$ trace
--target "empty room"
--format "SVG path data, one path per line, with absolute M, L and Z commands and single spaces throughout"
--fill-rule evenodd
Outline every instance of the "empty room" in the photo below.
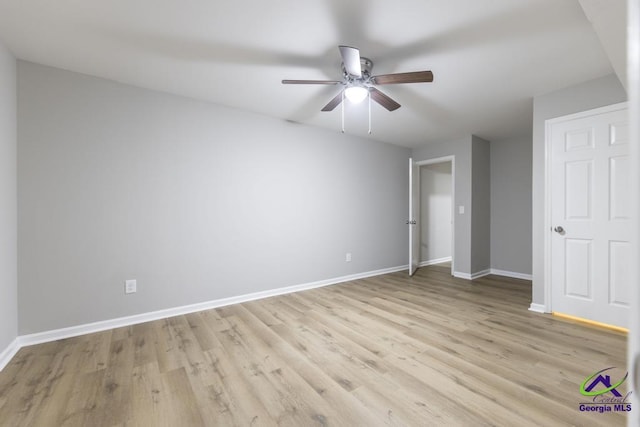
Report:
M 640 0 L 483 0 L 151 1 L 64 1 L 0 0 L 0 426 L 637 426 L 639 422 L 640 328 L 638 278 L 638 235 L 640 71 Z

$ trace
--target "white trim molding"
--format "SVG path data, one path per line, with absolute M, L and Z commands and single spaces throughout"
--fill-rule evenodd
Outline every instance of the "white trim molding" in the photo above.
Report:
M 532 275 L 530 274 L 521 273 L 502 270 L 492 268 L 491 270 L 490 268 L 490 274 L 519 279 L 527 280 L 531 281 L 532 279 Z
M 21 347 L 19 338 L 15 338 L 9 345 L 6 349 L 0 352 L 0 373 L 4 368 L 17 353 Z
M 0 372 L 22 347 L 64 339 L 126 326 L 197 312 L 240 303 L 332 285 L 365 278 L 406 270 L 408 265 L 399 266 L 349 275 L 303 284 L 279 288 L 199 303 L 165 309 L 123 317 L 30 334 L 19 336 L 0 354 Z M 452 274 L 456 277 L 468 280 L 473 280 L 491 274 L 506 275 L 508 274 L 500 274 L 501 270 L 494 270 L 489 269 L 471 274 L 458 272 Z M 544 306 L 532 304 L 530 310 L 544 312 Z M 433 264 L 450 261 L 450 257 L 429 261 Z M 522 276 L 518 272 L 509 274 Z
M 467 280 L 474 280 L 485 276 L 491 274 L 489 269 L 486 269 L 481 271 L 469 274 L 470 273 L 458 272 L 454 272 L 453 276 L 459 278 Z
M 473 280 L 489 275 L 496 275 L 513 278 L 528 280 L 532 280 L 532 276 L 529 274 L 520 273 L 501 270 L 490 268 L 492 269 L 488 269 L 473 273 L 454 272 L 453 276 L 459 278 L 469 280 Z
M 491 270 L 490 269 L 487 269 L 477 272 L 471 274 L 471 280 L 474 280 L 488 275 L 491 274 Z
M 450 262 L 452 261 L 452 257 L 450 255 L 449 257 L 445 257 L 431 260 L 423 261 L 419 263 L 419 267 L 429 266 L 446 262 Z
M 95 322 L 20 336 L 14 340 L 10 346 L 0 354 L 0 371 L 22 347 L 32 345 L 64 339 L 107 330 L 201 311 L 260 299 L 312 289 L 365 278 L 406 270 L 408 265 L 400 266 L 354 274 L 324 280 L 263 291 L 188 305 L 159 310 L 146 313 Z
M 472 280 L 471 274 L 467 273 L 459 272 L 455 271 L 453 274 L 454 277 L 463 279 L 468 280 Z
M 531 303 L 529 308 L 529 312 L 530 311 L 538 313 L 548 313 L 544 304 Z

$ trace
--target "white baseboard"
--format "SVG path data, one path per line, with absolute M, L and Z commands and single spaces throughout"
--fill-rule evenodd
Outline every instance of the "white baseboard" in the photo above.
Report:
M 472 274 L 455 271 L 454 270 L 453 275 L 454 277 L 463 279 L 468 280 L 472 280 L 471 275 Z
M 134 315 L 36 333 L 19 336 L 0 354 L 0 372 L 22 347 L 113 329 L 161 319 L 255 300 L 332 285 L 349 281 L 391 273 L 407 269 L 408 265 L 400 266 L 343 276 L 330 279 L 268 290 L 232 297 L 225 298 Z M 506 272 L 499 270 L 488 269 L 471 274 L 459 272 L 454 272 L 454 277 L 471 280 L 491 274 L 495 274 L 519 278 L 526 278 L 519 273 Z M 530 310 L 543 313 L 545 312 L 543 305 L 531 304 Z M 427 262 L 436 263 L 451 261 L 451 257 Z
M 487 269 L 481 271 L 470 274 L 461 272 L 454 272 L 454 277 L 460 278 L 468 280 L 474 280 L 491 274 L 508 277 L 521 279 L 528 280 L 532 280 L 532 276 L 528 274 L 519 273 L 506 271 L 502 270 L 492 269 Z
M 19 336 L 16 341 L 17 349 L 7 361 L 23 346 L 38 344 L 102 331 L 167 318 L 250 301 L 327 286 L 354 280 L 381 275 L 408 269 L 408 265 L 371 271 L 338 277 L 330 279 L 285 287 L 215 300 L 129 316 L 47 331 Z
M 491 270 L 490 268 L 490 274 L 493 274 L 507 277 L 520 279 L 532 281 L 532 275 L 530 274 L 521 273 L 501 270 L 492 268 Z
M 456 272 L 453 273 L 454 277 L 461 278 L 467 280 L 474 280 L 487 275 L 491 274 L 490 270 L 488 269 L 477 272 L 469 274 L 470 273 Z
M 471 280 L 472 280 L 486 276 L 492 273 L 490 269 L 485 269 L 487 270 L 484 270 L 477 272 L 471 274 Z
M 546 308 L 543 304 L 531 303 L 529 309 L 530 311 L 540 313 L 547 313 Z
M 419 267 L 422 267 L 446 262 L 450 262 L 452 261 L 452 257 L 444 257 L 442 258 L 425 261 L 423 261 L 419 263 Z
M 19 343 L 19 338 L 15 338 L 9 345 L 6 349 L 0 352 L 0 373 L 4 368 L 21 348 L 21 346 Z
M 461 279 L 472 280 L 478 279 L 481 277 L 487 276 L 490 274 L 495 274 L 496 276 L 500 276 L 511 277 L 515 279 L 519 279 L 530 280 L 533 278 L 530 274 L 518 273 L 511 271 L 497 270 L 494 268 L 488 268 L 490 269 L 475 272 L 470 274 L 468 273 L 463 273 L 459 271 L 454 271 L 453 276 Z

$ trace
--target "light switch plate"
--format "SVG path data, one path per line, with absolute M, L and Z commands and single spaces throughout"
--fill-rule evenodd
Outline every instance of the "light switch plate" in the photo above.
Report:
M 128 294 L 137 292 L 137 281 L 135 280 L 125 280 L 125 294 Z

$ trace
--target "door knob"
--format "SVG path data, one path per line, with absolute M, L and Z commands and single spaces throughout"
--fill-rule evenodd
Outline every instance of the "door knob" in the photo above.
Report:
M 552 229 L 556 232 L 561 234 L 562 233 L 565 231 L 562 226 L 557 226 Z

